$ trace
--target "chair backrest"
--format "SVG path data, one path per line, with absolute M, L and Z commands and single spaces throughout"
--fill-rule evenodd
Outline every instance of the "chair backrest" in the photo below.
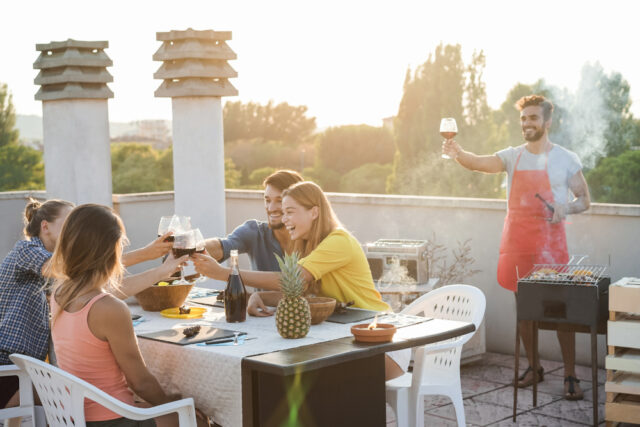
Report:
M 14 354 L 9 357 L 15 364 L 28 373 L 44 407 L 47 420 L 50 426 L 80 426 L 85 425 L 84 406 L 84 399 L 88 398 L 112 410 L 129 406 L 89 383 L 61 369 L 39 360 L 28 356 Z
M 402 310 L 401 314 L 419 315 L 441 319 L 463 321 L 474 323 L 477 331 L 484 317 L 486 305 L 486 299 L 482 291 L 476 287 L 462 284 L 455 284 L 441 287 L 424 294 Z M 463 336 L 468 337 L 465 341 L 469 339 L 473 333 Z
M 441 319 L 472 322 L 478 331 L 483 318 L 486 306 L 486 298 L 481 290 L 473 286 L 457 284 L 440 287 L 426 294 L 417 299 L 403 310 L 401 314 L 419 315 Z M 444 345 L 449 347 L 434 353 L 429 353 L 430 345 L 416 349 L 414 372 L 412 387 L 419 387 L 425 376 L 435 374 L 459 378 L 459 368 L 462 346 L 474 335 L 475 331 L 450 340 Z M 439 342 L 430 347 L 437 347 Z

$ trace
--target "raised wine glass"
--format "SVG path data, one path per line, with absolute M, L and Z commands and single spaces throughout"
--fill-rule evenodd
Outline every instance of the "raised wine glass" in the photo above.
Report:
M 162 216 L 159 223 L 158 228 L 158 237 L 162 236 L 170 230 L 171 223 L 174 217 L 175 216 Z M 166 240 L 167 241 L 173 241 L 173 236 L 169 236 Z
M 193 231 L 195 242 L 195 253 L 205 254 L 206 250 L 206 243 L 204 238 L 202 234 L 198 228 L 192 230 Z M 200 274 L 198 278 L 196 279 L 196 283 L 207 281 L 207 277 Z
M 457 124 L 454 118 L 442 118 L 440 126 L 440 132 L 441 136 L 447 140 L 452 140 L 456 135 L 458 131 Z M 443 153 L 442 156 L 443 159 L 451 159 L 451 157 Z
M 172 251 L 175 258 L 179 258 L 185 255 L 191 255 L 196 251 L 195 244 L 195 240 L 193 230 L 189 230 L 175 235 Z M 175 283 L 180 284 L 186 284 L 190 283 L 184 278 L 184 268 L 181 264 L 180 269 L 180 279 Z

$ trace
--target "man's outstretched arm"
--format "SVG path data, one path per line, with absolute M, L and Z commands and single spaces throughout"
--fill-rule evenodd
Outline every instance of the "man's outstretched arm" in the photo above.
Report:
M 502 172 L 505 170 L 503 162 L 497 155 L 477 155 L 471 152 L 463 150 L 459 144 L 453 140 L 447 140 L 443 143 L 442 152 L 445 154 L 456 160 L 461 165 L 469 170 L 487 173 L 497 173 Z

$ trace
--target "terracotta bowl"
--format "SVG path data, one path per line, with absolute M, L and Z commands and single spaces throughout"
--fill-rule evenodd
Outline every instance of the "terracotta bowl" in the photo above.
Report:
M 163 286 L 154 285 L 137 294 L 136 297 L 141 307 L 146 311 L 160 311 L 169 308 L 179 307 L 183 304 L 194 284 L 179 284 Z
M 396 327 L 390 324 L 378 323 L 375 329 L 368 329 L 369 324 L 359 324 L 351 327 L 351 331 L 357 341 L 362 342 L 369 342 L 378 343 L 391 341 L 396 331 Z
M 336 303 L 336 299 L 325 297 L 306 297 L 310 307 L 311 317 L 311 325 L 319 324 L 328 318 L 334 311 Z

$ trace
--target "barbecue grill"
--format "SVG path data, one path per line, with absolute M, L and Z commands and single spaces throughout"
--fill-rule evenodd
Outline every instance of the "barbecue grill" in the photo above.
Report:
M 608 290 L 611 278 L 607 275 L 607 267 L 598 265 L 562 264 L 536 264 L 528 275 L 518 281 L 517 304 L 517 321 L 525 320 L 532 321 L 534 330 L 533 337 L 534 367 L 538 364 L 538 329 L 584 332 L 591 334 L 591 353 L 593 396 L 593 421 L 596 426 L 598 421 L 597 408 L 597 333 L 606 334 L 608 315 Z M 518 365 L 520 345 L 519 340 L 519 326 L 516 327 L 514 402 L 513 421 L 516 419 Z M 534 373 L 533 394 L 533 407 L 537 406 L 537 373 Z

